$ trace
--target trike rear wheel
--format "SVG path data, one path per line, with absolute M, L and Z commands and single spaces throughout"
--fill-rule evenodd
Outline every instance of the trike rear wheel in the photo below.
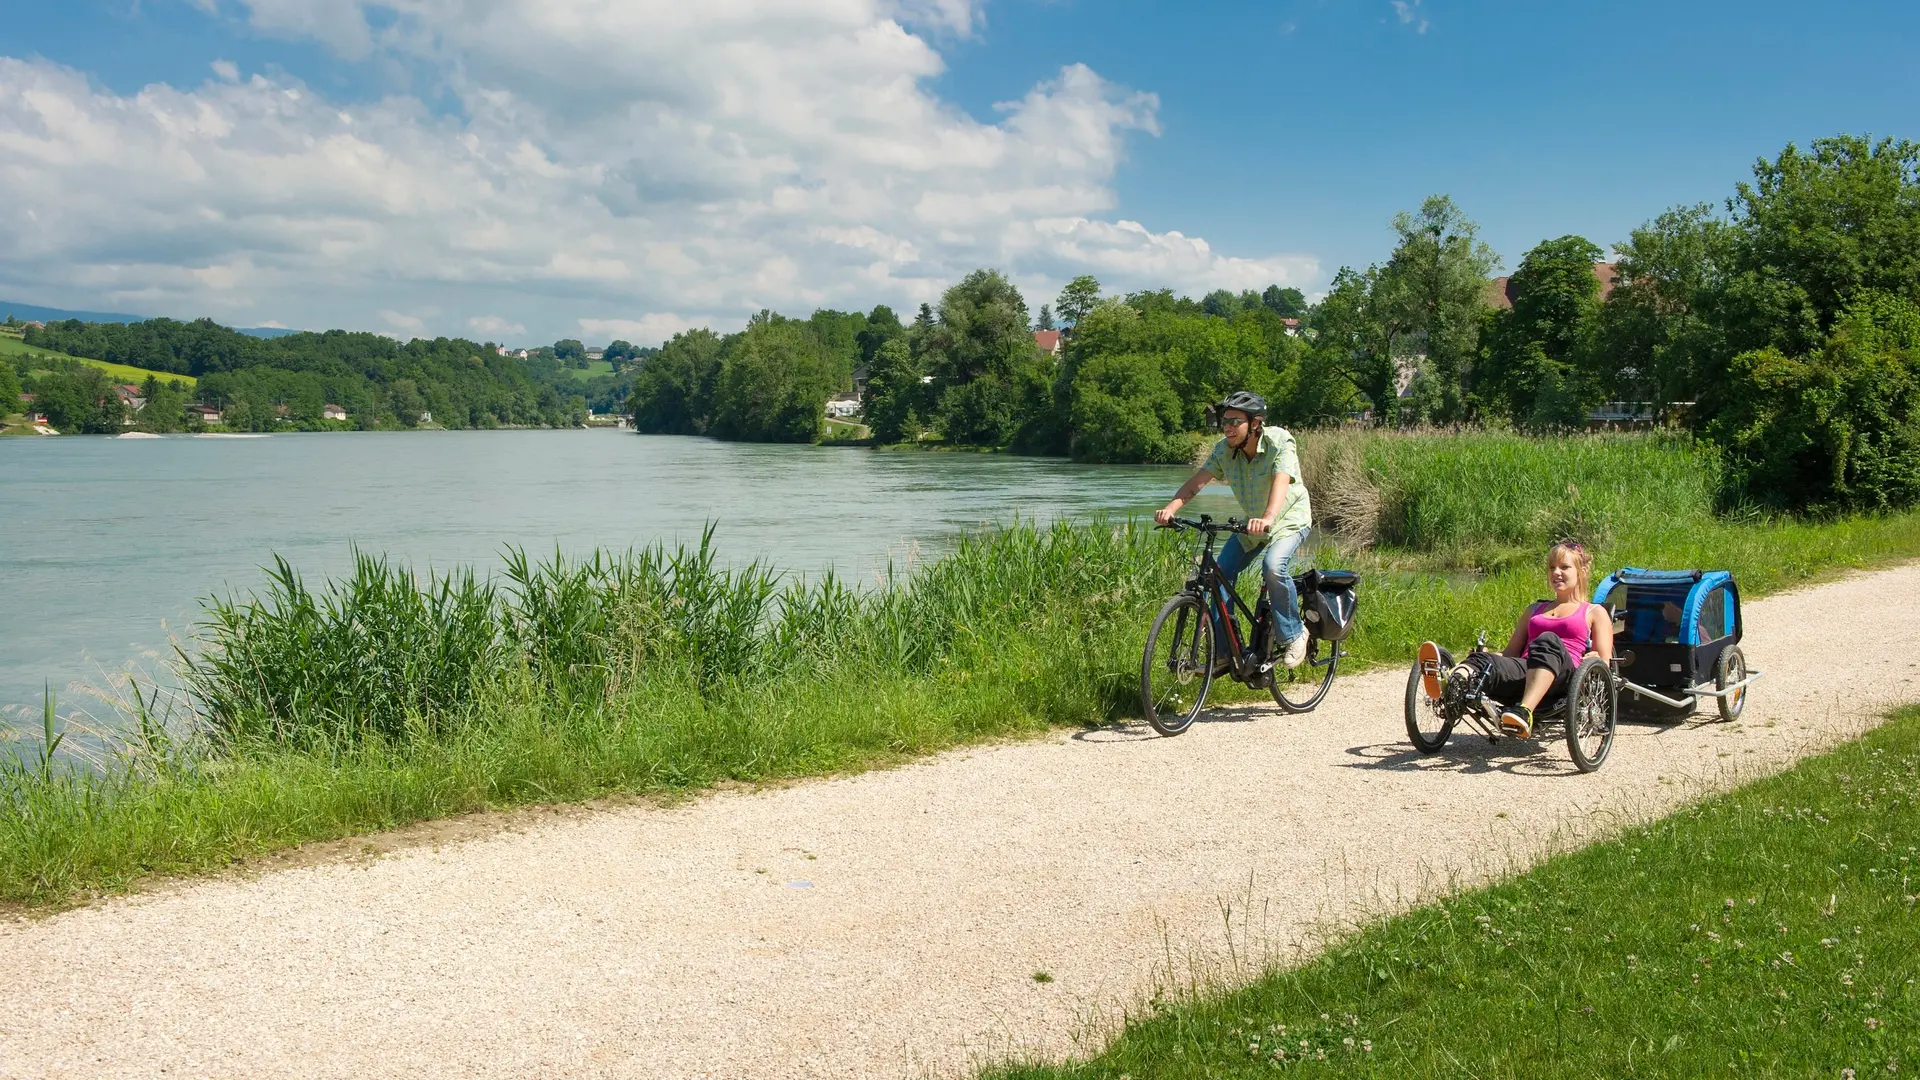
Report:
M 1566 737 L 1574 763 L 1580 772 L 1593 772 L 1601 766 L 1610 750 L 1616 729 L 1618 709 L 1618 688 L 1608 664 L 1596 657 L 1587 659 L 1575 672 L 1567 692 L 1566 708 Z
M 1212 679 L 1214 648 L 1212 626 L 1200 598 L 1188 592 L 1168 600 L 1153 622 L 1143 652 L 1141 679 L 1143 714 L 1150 725 L 1163 736 L 1175 736 L 1185 731 L 1199 714 L 1205 702 Z

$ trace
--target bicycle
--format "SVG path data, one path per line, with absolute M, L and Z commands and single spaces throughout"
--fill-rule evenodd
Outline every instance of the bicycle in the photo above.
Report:
M 1164 737 L 1182 734 L 1200 713 L 1216 675 L 1224 674 L 1245 685 L 1269 690 L 1278 706 L 1288 713 L 1308 713 L 1323 700 L 1345 655 L 1340 643 L 1351 630 L 1359 575 L 1346 570 L 1310 570 L 1293 576 L 1308 640 L 1307 659 L 1294 670 L 1280 664 L 1272 628 L 1270 601 L 1264 580 L 1255 606 L 1249 611 L 1213 556 L 1215 544 L 1222 533 L 1246 534 L 1245 523 L 1233 518 L 1218 524 L 1205 514 L 1197 520 L 1176 518 L 1164 528 L 1200 532 L 1204 537 L 1195 572 L 1154 618 L 1143 650 L 1141 684 L 1143 711 L 1149 724 Z M 1214 618 L 1216 614 L 1229 639 L 1216 657 Z M 1242 636 L 1236 611 L 1251 620 L 1251 640 Z

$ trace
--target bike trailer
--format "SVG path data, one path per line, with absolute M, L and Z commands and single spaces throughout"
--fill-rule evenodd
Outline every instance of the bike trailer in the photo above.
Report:
M 1747 670 L 1738 646 L 1743 634 L 1737 586 L 1730 572 L 1706 570 L 1657 570 L 1628 567 L 1607 576 L 1596 586 L 1592 602 L 1606 607 L 1614 619 L 1615 651 L 1621 660 L 1619 673 L 1628 691 L 1671 707 L 1690 710 L 1700 696 L 1721 698 L 1740 693 L 1760 672 Z

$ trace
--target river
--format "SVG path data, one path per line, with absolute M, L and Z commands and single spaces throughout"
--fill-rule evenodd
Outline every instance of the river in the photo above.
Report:
M 0 668 L 0 705 L 36 707 L 48 682 L 72 705 L 74 685 L 102 686 L 111 674 L 170 655 L 169 638 L 190 633 L 204 595 L 253 590 L 274 553 L 284 556 L 314 584 L 349 567 L 353 545 L 438 569 L 462 564 L 495 571 L 503 547 L 516 544 L 538 554 L 697 541 L 706 522 L 717 523 L 716 544 L 731 563 L 760 559 L 792 571 L 835 570 L 860 579 L 947 551 L 961 531 L 990 522 L 1146 512 L 1161 504 L 1183 477 L 1180 468 L 1093 466 L 1014 456 L 740 444 L 597 430 L 290 434 L 259 438 L 22 438 L 0 441 Z M 1205 493 L 1195 509 L 1229 512 L 1223 488 Z

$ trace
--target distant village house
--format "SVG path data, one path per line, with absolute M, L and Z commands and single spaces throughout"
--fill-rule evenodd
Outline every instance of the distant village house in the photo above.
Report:
M 1033 332 L 1033 338 L 1036 346 L 1043 352 L 1054 358 L 1058 358 L 1061 352 L 1062 344 L 1062 332 L 1058 330 L 1042 330 Z
M 222 422 L 223 412 L 219 407 L 203 404 L 191 404 L 186 406 L 184 411 L 190 419 L 197 419 L 205 424 L 218 424 Z
M 344 421 L 348 419 L 348 413 L 341 407 L 334 404 L 327 404 L 323 407 L 322 414 L 323 418 L 330 421 Z

